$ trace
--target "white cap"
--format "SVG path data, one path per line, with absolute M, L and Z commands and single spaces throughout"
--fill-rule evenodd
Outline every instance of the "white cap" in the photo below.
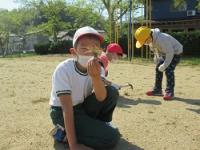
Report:
M 96 31 L 96 30 L 89 26 L 84 26 L 86 27 L 79 28 L 75 33 L 73 39 L 73 47 L 74 47 L 78 39 L 82 36 L 88 34 L 96 35 L 99 39 L 101 43 L 102 43 L 104 39 L 102 35 Z

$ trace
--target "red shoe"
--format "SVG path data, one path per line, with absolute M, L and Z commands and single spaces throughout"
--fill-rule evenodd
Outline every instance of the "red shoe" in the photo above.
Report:
M 170 92 L 166 92 L 164 96 L 163 97 L 164 100 L 169 101 L 173 100 L 174 96 L 174 94 Z
M 163 96 L 162 90 L 153 90 L 146 92 L 146 95 L 149 96 Z

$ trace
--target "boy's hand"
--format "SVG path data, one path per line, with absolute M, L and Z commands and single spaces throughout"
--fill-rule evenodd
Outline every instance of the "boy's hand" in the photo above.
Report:
M 100 76 L 101 70 L 100 65 L 97 59 L 98 58 L 93 58 L 89 60 L 88 63 L 87 69 L 88 73 L 91 77 L 91 78 L 95 79 L 93 78 L 100 78 Z
M 162 65 L 160 65 L 158 69 L 159 69 L 160 72 L 164 72 L 166 68 L 165 67 L 163 63 Z

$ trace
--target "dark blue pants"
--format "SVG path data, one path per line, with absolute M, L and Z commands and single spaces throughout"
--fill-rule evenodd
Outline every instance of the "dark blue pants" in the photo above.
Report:
M 95 95 L 93 94 L 87 97 L 82 104 L 81 104 L 74 106 L 74 117 L 76 133 L 77 139 L 79 143 L 83 144 L 98 150 L 113 148 L 117 143 L 120 137 L 120 133 L 119 133 L 118 129 L 114 128 L 107 123 L 111 121 L 112 119 L 112 115 L 117 103 L 117 101 L 119 94 L 117 90 L 113 87 L 112 86 L 108 86 L 107 88 L 106 86 L 107 92 L 107 98 L 102 102 L 97 101 Z M 52 121 L 54 125 L 59 124 L 64 127 L 64 120 L 62 111 L 61 107 L 56 107 L 52 106 L 50 114 Z
M 182 56 L 179 55 L 174 55 L 174 56 L 171 63 L 170 64 L 166 69 L 165 72 L 166 77 L 167 81 L 167 85 L 165 91 L 165 92 L 169 92 L 174 94 L 175 79 L 174 72 L 175 69 L 177 65 L 180 61 L 180 57 Z M 155 81 L 154 90 L 162 90 L 162 86 L 163 72 L 160 72 L 158 69 L 161 64 L 163 64 L 163 63 L 165 59 L 165 58 L 164 56 L 164 60 L 159 62 L 156 66 L 156 74 Z

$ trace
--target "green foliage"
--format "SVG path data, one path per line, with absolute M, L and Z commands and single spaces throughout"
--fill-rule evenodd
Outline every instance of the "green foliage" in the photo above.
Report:
M 175 9 L 176 8 L 179 7 L 179 6 L 187 1 L 187 0 L 173 0 L 174 4 Z M 200 9 L 200 0 L 195 0 L 197 1 L 197 5 L 196 8 L 199 9 Z M 189 2 L 190 1 L 188 1 L 188 2 Z
M 103 17 L 102 17 L 96 12 L 94 10 L 91 6 L 86 7 L 80 6 L 80 7 L 75 4 L 71 5 L 68 5 L 66 8 L 66 14 L 65 18 L 68 19 L 69 29 L 75 29 L 79 28 L 83 26 L 87 26 L 88 25 L 97 28 L 100 26 L 100 27 L 104 27 L 104 22 L 105 22 Z
M 196 55 L 200 56 L 200 31 L 196 31 L 192 32 L 178 32 L 168 33 L 171 35 L 175 38 L 181 43 L 183 44 L 183 48 L 184 50 L 183 54 L 186 55 Z
M 5 31 L 9 32 L 10 33 L 14 33 L 18 35 L 20 34 L 22 35 L 26 33 L 29 26 L 30 28 L 31 24 L 31 23 L 34 17 L 34 14 L 32 10 L 28 10 L 24 8 L 22 8 L 22 9 L 10 11 L 1 11 L 0 14 L 0 28 L 1 28 Z
M 53 54 L 64 54 L 69 53 L 70 48 L 72 48 L 72 41 L 70 40 L 66 40 L 68 41 L 60 41 L 56 43 L 52 43 L 49 48 L 50 53 Z
M 9 54 L 3 57 L 2 58 L 10 58 L 11 60 L 12 58 L 18 58 L 18 57 L 32 57 L 32 56 L 36 56 L 36 53 L 35 52 L 26 52 L 25 53 L 21 51 L 20 52 L 13 52 L 12 54 Z M 1 57 L 0 58 L 1 58 Z
M 75 30 L 80 27 L 88 25 L 92 26 L 96 28 L 100 26 L 101 27 L 103 27 L 105 23 L 104 19 L 95 9 L 92 3 L 84 3 L 88 1 L 83 0 L 75 1 L 72 3 L 74 4 L 68 3 L 64 0 L 33 0 L 35 1 L 29 0 L 17 0 L 18 3 L 22 4 L 23 8 L 24 8 L 35 11 L 33 13 L 35 17 L 36 18 L 32 19 L 33 26 L 30 26 L 29 30 L 27 31 L 31 32 L 35 32 L 42 31 L 46 34 L 50 36 L 53 36 L 53 41 L 57 43 L 57 36 L 59 31 L 67 30 L 71 30 L 71 29 Z
M 128 40 L 127 35 L 124 35 L 120 37 L 119 40 L 119 44 L 122 48 L 124 53 L 127 54 L 128 54 Z
M 184 65 L 194 65 L 192 66 L 200 65 L 200 58 L 198 56 L 196 57 L 197 56 L 193 57 L 189 56 L 191 57 L 183 57 L 181 61 L 181 64 Z
M 37 26 L 36 30 L 39 30 L 43 29 L 46 33 L 49 33 L 49 35 L 53 35 L 53 39 L 55 43 L 57 40 L 57 35 L 59 31 L 63 29 L 63 25 L 64 23 L 62 19 L 61 18 L 61 14 L 63 14 L 65 10 L 65 7 L 66 5 L 64 0 L 50 1 L 52 0 L 44 1 L 40 0 L 42 1 L 35 2 L 35 1 L 31 3 L 32 9 L 35 9 L 37 13 L 37 17 L 42 19 L 42 21 L 41 22 L 37 22 L 39 23 Z
M 104 41 L 102 45 L 103 48 L 106 48 L 110 42 L 110 40 L 108 36 L 106 36 L 105 38 L 104 36 Z
M 200 0 L 198 0 L 197 9 L 200 9 Z
M 181 4 L 187 2 L 184 0 L 173 0 L 174 6 L 174 8 L 176 8 L 180 6 Z
M 49 49 L 50 45 L 50 43 L 37 43 L 39 44 L 35 44 L 34 47 L 35 53 L 41 55 L 49 54 L 50 53 Z
M 55 43 L 39 43 L 34 45 L 34 47 L 36 54 L 42 55 L 51 54 L 65 54 L 71 52 L 69 51 L 72 46 L 72 41 L 70 40 L 66 40 L 68 41 L 59 41 Z

